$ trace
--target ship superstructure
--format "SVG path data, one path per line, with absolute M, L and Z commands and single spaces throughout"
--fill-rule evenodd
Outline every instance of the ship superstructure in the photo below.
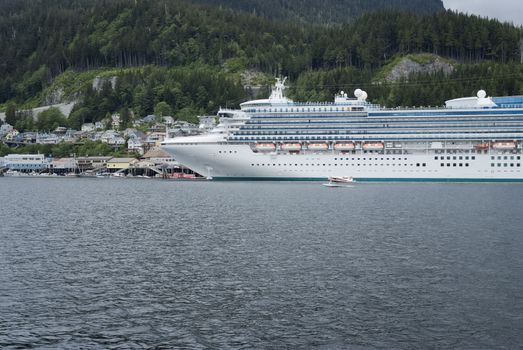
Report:
M 325 179 L 332 176 L 353 176 L 356 180 L 503 181 L 523 181 L 521 160 L 523 145 L 523 96 L 499 97 L 489 98 L 481 89 L 476 96 L 447 101 L 443 108 L 382 108 L 367 101 L 367 93 L 359 89 L 354 92 L 355 98 L 349 98 L 345 92 L 336 95 L 333 103 L 296 103 L 284 96 L 285 81 L 278 80 L 269 98 L 242 103 L 239 110 L 219 110 L 218 115 L 220 122 L 216 128 L 204 135 L 165 139 L 163 148 L 174 155 L 179 162 L 206 177 L 217 179 Z

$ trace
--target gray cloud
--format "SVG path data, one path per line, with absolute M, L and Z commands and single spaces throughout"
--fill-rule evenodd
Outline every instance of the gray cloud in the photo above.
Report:
M 501 20 L 501 21 L 512 22 L 516 25 L 523 25 L 523 0 L 443 0 L 445 8 L 471 14 L 479 15 L 483 17 L 495 18 Z

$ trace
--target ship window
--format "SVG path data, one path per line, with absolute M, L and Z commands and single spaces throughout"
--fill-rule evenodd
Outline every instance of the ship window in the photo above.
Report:
M 469 163 L 465 163 L 465 166 L 468 167 L 469 165 Z
M 450 167 L 452 165 L 449 163 L 447 163 L 447 167 Z
M 514 163 L 510 163 L 510 167 L 514 167 Z
M 437 160 L 438 160 L 438 156 L 435 156 L 434 159 Z
M 453 163 L 453 167 L 456 167 L 458 165 L 455 163 Z
M 453 156 L 452 159 L 455 160 L 456 160 L 456 156 Z
M 459 163 L 459 166 L 462 167 L 463 165 L 463 163 Z
M 495 165 L 495 163 L 491 163 L 491 167 L 494 167 Z
M 475 156 L 471 156 L 471 160 L 475 160 Z
M 497 167 L 501 167 L 501 163 L 497 163 Z
M 514 160 L 514 156 L 512 156 L 511 155 L 510 160 Z
M 500 160 L 503 158 L 500 156 L 498 156 L 497 159 Z
M 419 167 L 420 165 L 420 163 L 416 163 L 416 166 Z
M 519 167 L 520 167 L 520 163 L 517 163 L 516 166 Z
M 464 158 L 461 156 L 459 156 L 459 160 L 462 160 Z
M 426 167 L 426 163 L 423 163 L 422 166 L 425 167 Z
M 447 160 L 450 160 L 451 159 L 450 156 L 447 156 Z
M 509 158 L 506 156 L 504 156 L 503 159 L 506 160 Z
M 495 156 L 491 156 L 491 160 L 494 160 L 495 158 Z
M 520 160 L 520 156 L 516 156 L 518 157 L 515 159 Z
M 504 163 L 503 166 L 506 167 L 508 166 L 507 163 Z

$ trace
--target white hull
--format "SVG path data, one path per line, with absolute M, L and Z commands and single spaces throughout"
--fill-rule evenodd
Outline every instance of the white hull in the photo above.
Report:
M 356 154 L 343 154 L 331 150 L 323 152 L 291 154 L 287 153 L 255 153 L 248 144 L 192 143 L 194 144 L 164 144 L 164 149 L 173 155 L 182 164 L 205 177 L 216 179 L 224 178 L 231 179 L 326 179 L 331 176 L 351 176 L 357 180 L 379 180 L 383 181 L 402 180 L 451 181 L 523 181 L 522 154 L 518 154 L 491 150 L 486 154 L 473 154 L 469 151 L 450 150 L 451 153 L 437 153 L 433 150 L 416 151 L 411 154 L 364 154 L 360 152 Z

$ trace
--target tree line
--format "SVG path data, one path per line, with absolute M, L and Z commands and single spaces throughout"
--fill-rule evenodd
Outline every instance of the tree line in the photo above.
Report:
M 146 0 L 3 0 L 0 5 L 3 14 L 0 21 L 0 103 L 14 99 L 20 101 L 32 98 L 50 83 L 55 76 L 67 70 L 86 70 L 101 67 L 127 67 L 149 65 L 168 67 L 185 66 L 196 63 L 224 68 L 229 71 L 251 68 L 271 74 L 283 74 L 295 79 L 307 71 L 352 67 L 362 70 L 376 70 L 395 55 L 404 53 L 431 52 L 465 62 L 473 63 L 488 60 L 501 63 L 517 62 L 520 58 L 519 45 L 522 29 L 492 20 L 447 11 L 443 11 L 424 16 L 390 10 L 367 14 L 348 24 L 332 27 L 315 26 L 293 21 L 272 21 L 253 14 L 176 1 Z

